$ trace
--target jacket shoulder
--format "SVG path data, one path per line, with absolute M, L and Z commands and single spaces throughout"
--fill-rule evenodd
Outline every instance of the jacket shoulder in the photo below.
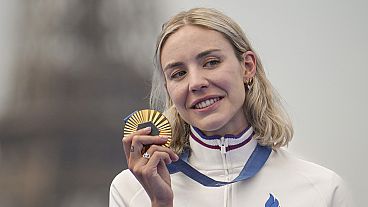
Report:
M 317 164 L 299 158 L 283 149 L 279 149 L 273 151 L 270 158 L 271 158 L 274 168 L 282 169 L 283 173 L 291 178 L 292 177 L 296 177 L 296 180 L 302 183 L 310 189 L 314 189 L 314 192 L 318 194 L 322 197 L 329 206 L 351 206 L 347 204 L 351 202 L 351 194 L 342 178 L 338 174 L 331 170 L 327 168 Z
M 304 176 L 309 177 L 312 179 L 316 176 L 325 180 L 329 178 L 335 177 L 339 177 L 335 172 L 327 168 L 309 161 L 302 159 L 283 149 L 277 149 L 279 150 L 274 150 L 272 154 L 271 155 L 271 159 L 278 165 L 282 165 L 288 169 L 290 169 L 294 171 L 294 172 Z

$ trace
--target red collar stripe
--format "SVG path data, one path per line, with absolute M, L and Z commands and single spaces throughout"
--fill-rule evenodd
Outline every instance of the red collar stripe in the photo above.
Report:
M 247 144 L 252 138 L 255 133 L 253 132 L 249 137 L 242 142 L 238 144 L 234 145 L 230 145 L 226 147 L 226 152 L 239 148 Z M 191 132 L 190 131 L 190 135 L 195 141 L 204 146 L 211 149 L 216 149 L 220 150 L 221 149 L 220 146 L 216 145 L 210 145 L 202 141 Z

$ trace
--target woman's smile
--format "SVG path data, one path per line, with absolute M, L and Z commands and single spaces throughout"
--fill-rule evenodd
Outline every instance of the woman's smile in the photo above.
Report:
M 191 108 L 196 109 L 203 109 L 213 105 L 214 104 L 222 99 L 223 98 L 218 96 L 216 97 L 207 97 L 199 99 L 194 102 L 194 104 L 192 104 Z

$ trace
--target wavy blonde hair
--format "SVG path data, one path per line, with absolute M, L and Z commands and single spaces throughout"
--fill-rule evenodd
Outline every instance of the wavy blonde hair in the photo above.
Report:
M 153 75 L 150 99 L 151 107 L 157 110 L 163 111 L 172 124 L 173 134 L 173 139 L 171 143 L 172 149 L 177 153 L 181 153 L 185 147 L 189 147 L 189 125 L 181 118 L 169 96 L 166 89 L 165 82 L 160 60 L 163 46 L 169 37 L 185 25 L 194 25 L 219 32 L 232 44 L 235 54 L 239 61 L 243 60 L 241 55 L 247 51 L 252 51 L 256 54 L 250 43 L 239 25 L 230 18 L 222 13 L 214 9 L 204 8 L 193 8 L 192 10 L 180 12 L 163 25 L 162 30 L 157 41 L 155 56 L 155 64 L 156 68 Z M 254 77 L 251 90 L 245 89 L 247 94 L 243 105 L 245 116 L 249 123 L 253 126 L 255 133 L 255 137 L 259 144 L 274 148 L 278 148 L 287 145 L 292 138 L 293 134 L 293 128 L 291 122 L 280 101 L 279 96 L 267 78 L 259 57 L 256 55 L 256 73 Z

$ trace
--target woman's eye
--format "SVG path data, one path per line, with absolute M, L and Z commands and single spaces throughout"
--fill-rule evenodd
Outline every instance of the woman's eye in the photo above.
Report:
M 174 73 L 169 77 L 172 79 L 178 79 L 182 77 L 186 74 L 186 71 L 179 71 Z
M 221 62 L 218 60 L 210 60 L 206 62 L 203 67 L 207 68 L 211 68 L 219 64 Z

